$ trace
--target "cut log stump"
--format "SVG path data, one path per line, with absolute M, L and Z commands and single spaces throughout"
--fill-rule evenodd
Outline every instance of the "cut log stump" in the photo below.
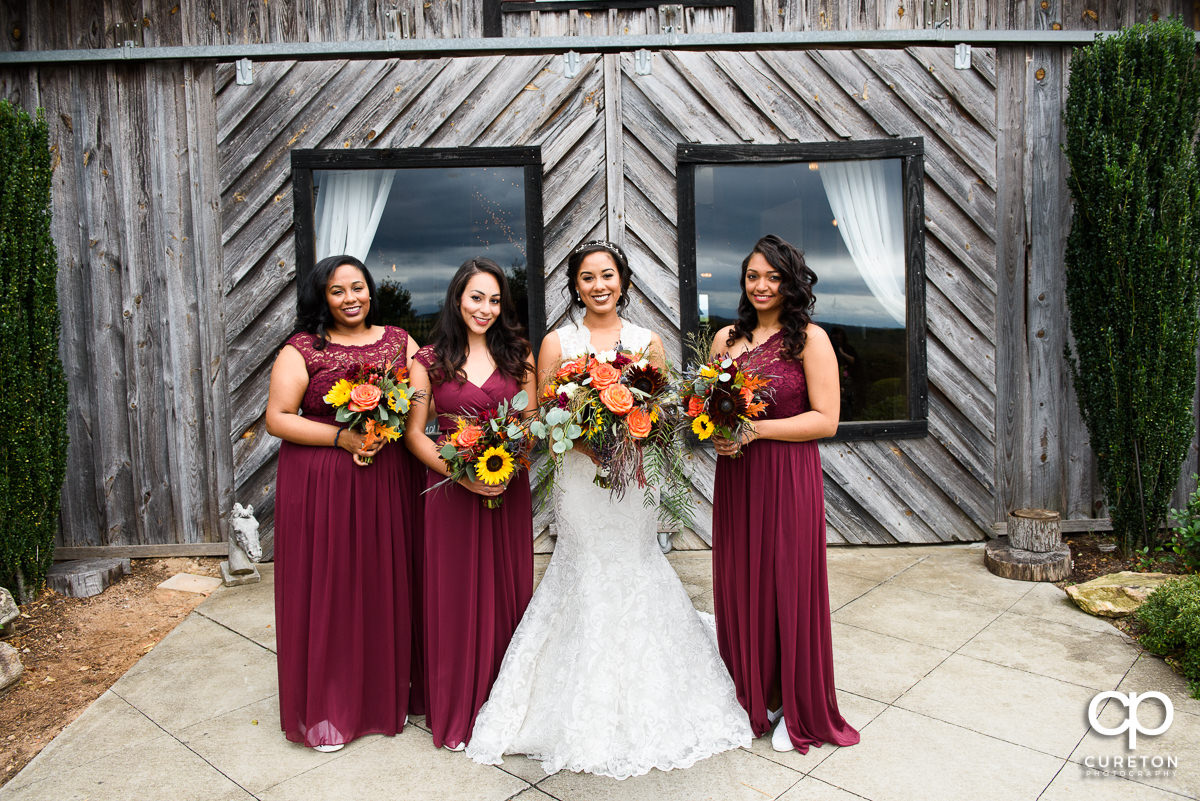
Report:
M 1059 581 L 1067 578 L 1071 572 L 1071 556 L 1069 546 L 1062 544 L 1054 551 L 1036 552 L 1012 547 L 1008 537 L 1000 537 L 987 543 L 985 547 L 985 564 L 991 573 L 1006 578 L 1025 581 Z
M 1007 533 L 1012 548 L 1041 553 L 1053 552 L 1062 546 L 1060 515 L 1056 512 L 1043 509 L 1016 509 L 1009 514 Z
M 47 573 L 46 578 L 47 586 L 61 594 L 73 597 L 90 597 L 98 594 L 111 584 L 130 572 L 130 560 L 126 558 L 99 558 L 54 563 Z

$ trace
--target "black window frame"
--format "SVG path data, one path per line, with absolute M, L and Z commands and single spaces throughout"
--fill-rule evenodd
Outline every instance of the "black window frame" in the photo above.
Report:
M 315 265 L 315 223 L 314 170 L 380 169 L 402 169 L 440 167 L 522 167 L 525 188 L 526 282 L 529 328 L 527 332 L 536 354 L 545 333 L 544 263 L 542 198 L 543 184 L 541 147 L 537 146 L 507 147 L 409 148 L 381 149 L 295 149 L 291 151 L 294 208 L 293 215 L 298 278 Z
M 685 7 L 732 7 L 734 11 L 734 33 L 754 32 L 754 0 L 683 0 L 673 3 L 662 0 L 545 0 L 541 3 L 530 0 L 483 0 L 482 20 L 484 38 L 502 37 L 504 13 L 527 13 L 534 10 L 561 11 L 597 11 L 611 9 L 641 9 L 658 8 L 665 5 L 679 5 Z
M 917 438 L 928 436 L 928 375 L 927 371 L 924 218 L 924 143 L 921 137 L 895 139 L 765 145 L 718 145 L 678 144 L 677 151 L 678 244 L 681 332 L 684 343 L 699 329 L 698 288 L 696 264 L 695 193 L 695 170 L 696 166 L 835 161 L 867 159 L 900 159 L 905 215 L 906 326 L 908 386 L 907 401 L 908 420 L 841 422 L 833 439 L 842 441 Z

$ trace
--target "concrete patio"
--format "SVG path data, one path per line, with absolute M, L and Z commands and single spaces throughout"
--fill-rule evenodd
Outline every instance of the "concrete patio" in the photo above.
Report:
M 158 799 L 177 801 L 373 799 L 571 801 L 702 799 L 851 801 L 1012 800 L 1162 801 L 1200 796 L 1200 701 L 1188 697 L 1184 680 L 1109 624 L 1078 611 L 1055 586 L 1003 580 L 985 571 L 981 545 L 830 549 L 829 558 L 837 685 L 842 713 L 863 734 L 855 747 L 814 749 L 806 755 L 773 752 L 768 737 L 681 770 L 622 781 L 563 772 L 547 777 L 537 763 L 511 756 L 501 768 L 476 765 L 462 754 L 434 748 L 420 717 L 397 737 L 368 736 L 331 755 L 288 744 L 278 729 L 271 567 L 260 584 L 217 591 L 0 790 L 0 799 L 35 801 Z M 1088 726 L 1087 705 L 1099 691 L 1161 692 L 1174 702 L 1174 723 L 1159 737 L 1139 735 L 1135 752 L 1126 751 L 1126 736 L 1100 736 Z M 708 553 L 675 553 L 670 558 L 699 608 L 711 611 L 712 595 Z M 1090 775 L 1085 763 L 1135 755 L 1145 760 L 1144 776 Z M 1109 698 L 1100 715 L 1105 725 L 1117 728 L 1126 716 L 1125 706 Z M 1137 710 L 1144 729 L 1162 723 L 1163 707 L 1151 701 Z M 1153 757 L 1177 760 L 1169 776 L 1152 769 Z

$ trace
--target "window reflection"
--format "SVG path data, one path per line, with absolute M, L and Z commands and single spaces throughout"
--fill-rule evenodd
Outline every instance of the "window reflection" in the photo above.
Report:
M 760 164 L 697 164 L 694 171 L 697 291 L 700 323 L 714 331 L 734 321 L 740 292 L 740 264 L 754 242 L 766 233 L 775 233 L 800 248 L 818 277 L 814 321 L 825 328 L 834 344 L 841 375 L 842 422 L 900 420 L 908 418 L 908 380 L 904 254 L 904 212 L 901 159 L 783 162 Z
M 451 277 L 466 258 L 488 256 L 506 269 L 521 323 L 529 329 L 526 274 L 527 258 L 524 167 L 417 167 L 393 170 L 314 170 L 316 258 L 320 260 L 331 246 L 352 254 L 356 248 L 367 247 L 364 261 L 375 279 L 382 323 L 403 326 L 421 344 L 427 343 Z M 353 179 L 352 191 L 345 188 L 348 179 Z

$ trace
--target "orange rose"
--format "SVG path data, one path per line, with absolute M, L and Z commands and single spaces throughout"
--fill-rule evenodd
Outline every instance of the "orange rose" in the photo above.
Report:
M 381 389 L 375 384 L 364 383 L 355 386 L 351 391 L 348 406 L 350 412 L 366 412 L 378 407 L 382 394 Z
M 583 366 L 581 359 L 576 359 L 563 363 L 556 372 L 556 378 L 561 379 L 565 379 L 582 370 Z
M 690 396 L 688 402 L 687 415 L 692 418 L 696 417 L 704 411 L 704 399 L 698 396 Z
M 626 417 L 626 420 L 630 434 L 635 438 L 640 439 L 646 437 L 650 433 L 652 422 L 650 413 L 642 407 L 632 408 Z
M 627 387 L 621 384 L 612 384 L 600 390 L 599 397 L 604 405 L 615 414 L 623 416 L 631 410 L 634 402 L 633 395 Z
M 467 425 L 462 431 L 457 434 L 456 443 L 459 448 L 470 448 L 479 440 L 483 432 L 480 426 L 476 425 Z
M 610 386 L 615 384 L 620 380 L 621 374 L 620 370 L 610 364 L 597 362 L 589 368 L 588 372 L 592 379 L 592 386 L 598 390 L 602 390 Z

